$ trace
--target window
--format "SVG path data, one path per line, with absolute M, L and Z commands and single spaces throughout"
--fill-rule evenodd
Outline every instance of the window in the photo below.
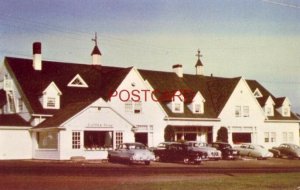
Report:
M 271 137 L 270 142 L 276 142 L 276 133 L 275 132 L 271 132 Z
M 112 131 L 84 131 L 84 148 L 88 150 L 101 150 L 109 148 L 112 148 L 113 144 L 113 142 Z
M 23 102 L 22 98 L 19 98 L 18 101 L 18 106 L 19 112 L 22 112 L 23 110 Z
M 132 101 L 126 101 L 125 104 L 125 112 L 128 113 L 132 112 L 133 108 L 133 104 Z
M 43 94 L 40 98 L 40 101 L 45 109 L 60 109 L 60 97 L 62 94 L 60 90 L 58 88 L 54 82 L 51 82 L 48 86 L 43 92 Z
M 120 147 L 118 146 L 123 143 L 123 133 L 121 132 L 116 132 L 116 147 Z
M 125 104 L 125 112 L 128 113 L 135 113 L 137 114 L 142 112 L 142 102 L 138 101 L 140 102 L 134 102 L 130 100 L 128 101 L 126 101 Z
M 55 102 L 56 104 L 56 99 L 53 97 L 47 97 L 47 107 L 50 108 L 54 108 L 56 107 L 55 104 L 56 106 Z
M 269 116 L 273 116 L 274 115 L 273 112 L 273 108 L 271 107 L 266 107 L 266 115 Z
M 287 142 L 287 132 L 284 132 L 282 133 L 283 137 L 283 142 Z
M 37 134 L 37 138 L 38 148 L 41 149 L 57 149 L 58 147 L 58 133 L 56 132 L 38 132 Z
M 267 132 L 265 132 L 264 135 L 265 142 L 269 142 L 269 133 Z
M 249 117 L 249 106 L 243 106 L 243 116 L 245 117 Z
M 292 143 L 294 140 L 294 136 L 293 132 L 289 132 L 288 135 L 288 142 Z
M 283 110 L 283 116 L 287 116 L 286 117 L 290 116 L 290 109 L 288 107 L 284 107 Z
M 235 109 L 235 116 L 237 117 L 241 117 L 241 106 L 236 106 Z
M 256 98 L 263 97 L 262 94 L 258 88 L 257 88 L 254 93 L 254 95 Z
M 142 109 L 142 102 L 138 101 L 140 102 L 135 102 L 134 107 L 134 113 L 141 113 Z
M 77 74 L 68 84 L 69 87 L 88 87 L 88 86 L 87 84 L 79 74 Z
M 80 149 L 80 132 L 78 131 L 73 131 L 72 134 L 72 149 Z
M 176 112 L 180 112 L 181 110 L 181 103 L 174 103 L 174 111 Z
M 194 112 L 197 113 L 201 113 L 202 112 L 201 109 L 201 104 L 194 104 Z

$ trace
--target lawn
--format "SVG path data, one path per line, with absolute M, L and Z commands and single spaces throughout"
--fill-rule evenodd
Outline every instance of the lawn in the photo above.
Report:
M 300 190 L 300 173 L 278 173 L 274 174 L 232 174 L 213 177 L 196 177 L 195 175 L 193 179 L 182 179 L 178 176 L 178 180 L 172 181 L 155 182 L 133 183 L 125 183 L 120 186 L 111 186 L 111 189 L 126 190 L 124 189 L 147 190 L 183 190 L 216 189 L 225 190 L 230 189 L 245 190 L 249 190 L 256 189 L 254 190 L 269 189 Z

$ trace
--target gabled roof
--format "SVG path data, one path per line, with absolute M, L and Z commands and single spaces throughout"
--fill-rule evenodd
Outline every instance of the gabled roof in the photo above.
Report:
M 286 97 L 279 97 L 275 99 L 276 108 L 282 107 L 285 101 L 288 101 L 286 102 L 290 103 L 288 98 Z
M 255 92 L 256 89 L 258 89 L 262 95 L 262 97 L 257 98 L 258 101 L 261 106 L 261 107 L 265 107 L 264 106 L 266 102 L 270 95 L 273 100 L 277 99 L 274 97 L 276 96 L 274 96 L 264 87 L 258 82 L 255 80 L 246 80 L 246 81 L 250 88 L 252 92 Z
M 180 90 L 185 98 L 185 102 L 189 103 L 198 91 L 202 94 L 203 98 L 206 100 L 204 106 L 204 114 L 195 114 L 188 108 L 187 104 L 184 104 L 184 113 L 174 113 L 168 108 L 167 103 L 168 101 L 160 101 L 161 104 L 164 110 L 168 115 L 170 117 L 212 118 L 217 118 L 220 113 L 231 95 L 236 86 L 238 82 L 241 78 L 227 78 L 211 77 L 195 75 L 184 74 L 183 77 L 178 77 L 175 73 L 171 72 L 152 71 L 146 70 L 139 70 L 143 78 L 148 81 L 155 91 L 162 92 L 166 92 L 163 94 L 169 94 L 174 95 L 173 91 L 174 92 Z M 167 96 L 169 102 L 172 96 Z
M 98 55 L 102 55 L 97 45 L 95 46 L 94 47 L 94 48 L 91 54 L 92 55 L 97 54 Z
M 203 66 L 203 65 L 200 59 L 198 59 L 195 65 L 195 67 L 199 66 Z
M 19 127 L 31 127 L 30 123 L 25 121 L 24 119 L 17 114 L 1 114 L 0 117 L 0 126 L 4 126 Z
M 284 101 L 285 99 L 285 97 L 276 98 L 273 94 L 272 94 L 265 88 L 259 83 L 255 80 L 246 80 L 249 86 L 253 93 L 257 88 L 262 93 L 263 97 L 257 98 L 258 101 L 262 108 L 263 107 L 264 107 L 267 100 L 271 97 L 275 104 L 274 108 L 276 108 L 280 107 Z M 280 114 L 276 109 L 274 109 L 274 116 L 268 116 L 268 119 L 271 120 L 298 120 L 298 119 L 295 114 L 291 112 L 291 116 L 289 117 L 285 117 Z
M 91 101 L 85 101 L 87 102 L 82 102 L 72 103 L 61 109 L 50 118 L 47 119 L 34 128 L 34 129 L 47 128 L 54 128 L 58 127 L 66 121 L 72 117 L 85 108 L 93 102 Z
M 108 99 L 110 94 L 115 90 L 127 75 L 131 68 L 124 68 L 101 66 L 97 65 L 79 64 L 61 62 L 47 61 L 42 61 L 43 66 L 41 71 L 35 71 L 32 66 L 32 60 L 19 58 L 5 57 L 5 63 L 8 69 L 17 82 L 23 93 L 26 97 L 30 105 L 32 112 L 36 114 L 54 114 L 58 110 L 48 109 L 43 109 L 43 108 L 39 100 L 46 87 L 53 82 L 55 83 L 62 93 L 61 100 L 61 106 L 62 110 L 66 106 L 72 103 L 79 102 L 93 101 L 101 97 Z M 78 88 L 68 87 L 68 84 L 78 73 L 88 85 L 88 88 Z

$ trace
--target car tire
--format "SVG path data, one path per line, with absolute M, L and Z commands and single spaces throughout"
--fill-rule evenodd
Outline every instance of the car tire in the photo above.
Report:
M 199 165 L 203 162 L 201 161 L 195 161 L 194 163 L 195 165 Z
M 145 163 L 144 161 L 145 165 L 150 165 L 150 161 L 145 161 Z
M 156 162 L 160 162 L 161 160 L 160 156 L 155 156 L 155 160 Z
M 189 158 L 184 158 L 183 161 L 185 164 L 189 164 Z
M 109 162 L 113 163 L 114 161 L 112 157 L 110 156 L 112 155 L 108 155 L 108 162 Z

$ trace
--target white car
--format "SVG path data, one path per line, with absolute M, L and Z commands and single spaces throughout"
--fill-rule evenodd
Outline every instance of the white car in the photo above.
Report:
M 188 145 L 190 149 L 198 150 L 204 152 L 208 153 L 207 154 L 208 159 L 211 160 L 218 160 L 222 159 L 222 155 L 221 151 L 220 151 L 215 148 L 208 146 L 208 144 L 203 142 L 191 141 L 187 141 L 183 143 Z
M 247 156 L 259 159 L 266 159 L 270 157 L 273 157 L 273 153 L 272 153 L 267 149 L 265 148 L 261 145 L 245 143 L 238 146 L 234 148 L 237 150 L 238 150 L 241 156 Z
M 119 145 L 117 149 L 108 151 L 108 161 L 111 162 L 118 161 L 122 161 L 130 164 L 134 162 L 143 162 L 147 165 L 149 165 L 151 161 L 154 161 L 155 159 L 154 153 L 148 150 L 146 146 L 144 144 L 135 142 L 137 143 L 124 143 Z

